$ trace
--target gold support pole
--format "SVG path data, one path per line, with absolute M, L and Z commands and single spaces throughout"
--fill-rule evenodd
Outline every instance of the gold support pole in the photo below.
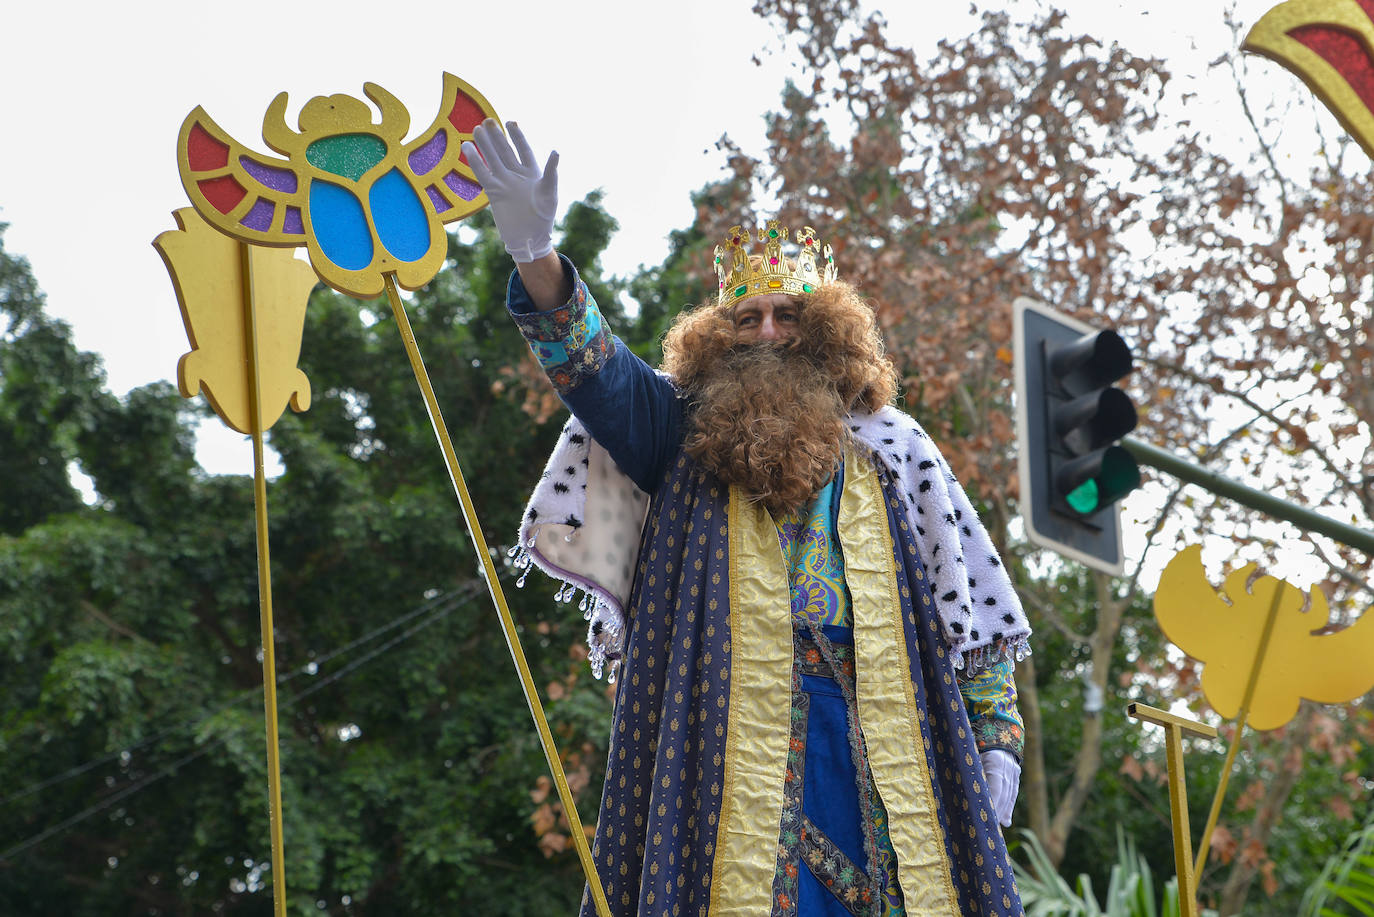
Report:
M 546 758 L 552 772 L 562 806 L 571 828 L 572 837 L 599 916 L 610 917 L 609 907 L 561 764 L 561 760 L 529 670 L 518 635 L 462 474 L 461 469 L 392 274 L 384 276 L 386 292 L 414 374 L 422 393 L 431 422 L 443 453 L 452 482 L 461 504 L 466 525 L 480 561 L 489 590 L 496 606 L 506 641 L 519 675 L 526 700 L 538 731 Z
M 1184 733 L 1202 737 L 1215 738 L 1219 732 L 1214 728 L 1143 704 L 1133 703 L 1127 706 L 1127 714 L 1131 717 L 1165 727 L 1171 814 L 1179 895 L 1180 917 L 1197 917 L 1198 912 L 1186 790 L 1182 738 Z
M 1242 740 L 1244 729 L 1263 663 L 1272 635 L 1285 588 L 1289 584 L 1279 580 L 1249 674 L 1236 722 L 1235 734 L 1231 743 L 1200 843 L 1194 873 L 1200 877 L 1207 858 L 1211 839 L 1227 789 L 1234 762 Z
M 252 257 L 249 244 L 238 242 L 243 285 L 250 423 L 254 451 L 256 532 L 267 743 L 270 823 L 274 912 L 277 917 L 286 917 L 285 869 L 274 648 L 274 635 L 262 418 L 262 398 L 256 311 L 254 297 Z

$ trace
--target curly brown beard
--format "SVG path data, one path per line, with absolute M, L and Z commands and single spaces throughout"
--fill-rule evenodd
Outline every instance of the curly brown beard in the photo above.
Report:
M 737 485 L 776 516 L 802 508 L 836 472 L 849 433 L 845 415 L 854 410 L 876 411 L 892 399 L 896 386 L 895 370 L 886 356 L 871 308 L 846 284 L 830 284 L 803 298 L 798 338 L 785 344 L 767 342 L 739 344 L 731 315 L 711 304 L 680 316 L 664 340 L 664 369 L 673 376 L 688 400 L 686 451 L 692 458 L 727 484 Z
M 724 482 L 739 486 L 776 516 L 804 506 L 836 471 L 847 432 L 843 419 L 845 412 L 833 381 L 795 348 L 762 343 L 741 346 L 722 357 L 689 397 L 688 433 L 683 446 L 690 456 Z

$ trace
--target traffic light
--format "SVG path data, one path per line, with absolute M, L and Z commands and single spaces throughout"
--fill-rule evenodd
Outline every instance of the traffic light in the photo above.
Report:
M 1111 384 L 1132 371 L 1131 350 L 1114 330 L 1097 330 L 1025 297 L 1013 303 L 1021 502 L 1029 539 L 1097 569 L 1120 574 L 1124 567 L 1117 502 L 1140 484 L 1139 466 L 1119 441 L 1137 425 L 1136 410 L 1129 397 Z

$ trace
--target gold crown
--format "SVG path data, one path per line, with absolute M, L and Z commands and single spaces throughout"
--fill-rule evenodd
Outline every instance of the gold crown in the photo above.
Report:
M 751 240 L 751 233 L 738 225 L 731 228 L 724 243 L 715 247 L 715 265 L 719 279 L 719 306 L 728 307 L 750 297 L 772 293 L 799 295 L 811 293 L 821 284 L 835 281 L 837 274 L 831 246 L 820 241 L 813 227 L 804 227 L 796 233 L 795 240 L 798 250 L 791 267 L 782 254 L 782 243 L 788 239 L 789 231 L 775 219 L 768 221 L 764 229 L 758 232 L 758 241 L 763 243 L 762 257 L 757 267 L 751 264 L 749 254 L 745 247 Z M 817 263 L 818 255 L 822 259 L 819 269 Z

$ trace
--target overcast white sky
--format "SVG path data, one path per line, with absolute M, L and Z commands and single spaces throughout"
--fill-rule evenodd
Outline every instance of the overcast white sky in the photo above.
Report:
M 413 136 L 437 113 L 443 70 L 449 70 L 476 86 L 506 119 L 519 119 L 538 151 L 559 148 L 562 205 L 600 187 L 622 228 L 606 256 L 608 270 L 622 274 L 663 259 L 668 231 L 690 223 L 689 192 L 721 174 L 723 158 L 713 145 L 726 132 L 750 150 L 762 148 L 762 113 L 775 106 L 792 61 L 769 27 L 750 12 L 751 0 L 702 0 L 674 5 L 613 0 L 383 3 L 339 0 L 326 4 L 254 0 L 205 7 L 156 0 L 118 4 L 23 3 L 5 13 L 0 68 L 6 126 L 0 134 L 0 213 L 6 250 L 28 258 L 53 314 L 72 322 L 78 347 L 101 354 L 114 392 L 174 376 L 177 360 L 188 348 L 170 281 L 150 242 L 173 225 L 170 211 L 188 204 L 177 175 L 174 146 L 181 121 L 197 104 L 245 144 L 262 152 L 261 117 L 277 91 L 289 91 L 288 124 L 311 96 L 343 92 L 360 97 L 363 81 L 378 82 L 410 109 Z M 1235 51 L 1236 40 L 1224 23 L 1225 0 L 1062 0 L 1072 29 L 1166 60 L 1178 86 L 1199 93 L 1194 109 L 1216 99 L 1213 111 L 1186 113 L 1197 123 L 1213 123 L 1238 158 L 1252 142 L 1225 74 L 1206 75 L 1205 62 Z M 968 5 L 941 0 L 905 0 L 882 6 L 895 38 L 928 58 L 938 40 L 967 34 L 979 21 Z M 202 428 L 201 462 L 211 471 L 251 473 L 247 440 L 214 423 Z M 1308 96 L 1297 79 L 1260 60 L 1252 65 L 1266 84 L 1255 105 L 1272 95 Z M 1277 0 L 1236 0 L 1236 17 L 1248 27 Z M 1029 15 L 1044 6 L 1038 0 L 1006 0 L 1005 4 Z M 1297 125 L 1299 155 L 1309 149 L 1307 121 Z
M 650 26 L 643 5 L 595 0 L 561 3 L 395 3 L 337 0 L 328 4 L 254 0 L 208 7 L 136 0 L 129 4 L 80 4 L 90 9 L 79 14 L 68 4 L 26 3 L 7 13 L 0 79 L 5 87 L 7 126 L 0 149 L 0 221 L 9 222 L 5 249 L 28 257 L 53 313 L 73 322 L 79 347 L 103 354 L 114 392 L 173 374 L 186 342 L 170 281 L 150 242 L 173 224 L 170 211 L 188 205 L 175 168 L 175 141 L 181 121 L 197 104 L 248 146 L 268 152 L 260 137 L 263 113 L 276 92 L 289 91 L 288 124 L 311 96 L 341 92 L 360 97 L 363 82 L 375 80 L 410 110 L 415 135 L 438 113 L 442 71 L 450 70 L 478 88 L 506 119 L 519 119 L 540 149 L 561 148 L 564 204 L 600 186 L 625 226 L 615 265 L 620 271 L 660 257 L 667 230 L 690 221 L 686 191 L 699 185 L 716 161 L 704 153 L 727 125 L 713 110 L 723 97 L 734 115 L 727 126 L 746 132 L 778 93 L 781 75 L 760 76 L 748 56 L 771 35 L 743 4 L 712 0 L 681 4 L 683 12 Z M 705 90 L 729 79 L 743 85 L 726 93 Z
M 762 146 L 761 113 L 775 105 L 791 60 L 785 53 L 763 54 L 764 67 L 753 66 L 750 56 L 779 44 L 769 28 L 749 11 L 751 0 L 697 0 L 672 6 L 614 0 L 395 4 L 342 0 L 326 4 L 250 1 L 206 7 L 136 0 L 125 4 L 22 4 L 8 12 L 0 72 L 6 124 L 0 144 L 0 221 L 7 222 L 6 250 L 28 257 L 53 313 L 73 323 L 78 347 L 102 354 L 114 392 L 172 375 L 186 343 L 170 282 L 150 241 L 172 225 L 170 211 L 188 204 L 175 170 L 175 136 L 184 116 L 198 104 L 241 141 L 262 152 L 261 117 L 277 91 L 290 92 L 288 123 L 311 96 L 341 92 L 360 96 L 363 81 L 377 81 L 409 107 L 414 134 L 437 112 L 442 70 L 450 70 L 477 86 L 504 117 L 520 120 L 538 149 L 559 148 L 564 205 L 599 187 L 623 228 L 606 259 L 613 273 L 662 259 L 667 233 L 692 219 L 687 193 L 722 173 L 714 141 L 726 132 L 754 149 Z M 1219 0 L 1065 0 L 1075 28 L 1166 59 L 1182 75 L 1231 46 Z M 886 12 L 897 38 L 927 55 L 938 39 L 967 33 L 977 21 L 966 6 L 938 0 L 906 0 Z M 1268 0 L 1240 4 L 1243 21 L 1252 21 L 1269 6 Z M 1011 0 L 1033 12 L 1034 0 Z

